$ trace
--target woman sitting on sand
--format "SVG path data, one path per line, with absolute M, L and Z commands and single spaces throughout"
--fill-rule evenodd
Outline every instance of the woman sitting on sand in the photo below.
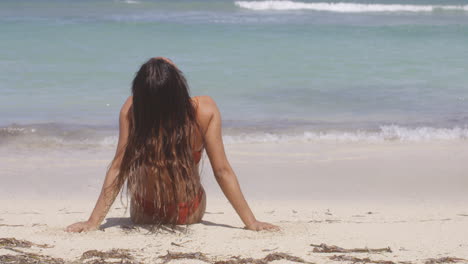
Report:
M 158 57 L 151 59 L 143 64 L 133 80 L 132 93 L 121 108 L 119 122 L 119 138 L 115 156 L 107 173 L 101 192 L 94 209 L 88 221 L 75 223 L 65 229 L 70 232 L 80 232 L 98 229 L 125 182 L 131 199 L 131 220 L 137 224 L 191 224 L 200 222 L 205 212 L 206 202 L 206 195 L 200 181 L 198 166 L 203 150 L 207 152 L 215 177 L 225 195 L 240 217 L 247 229 L 254 230 L 277 229 L 273 224 L 257 221 L 243 196 L 235 174 L 226 157 L 222 140 L 221 127 L 221 117 L 215 102 L 208 96 L 190 98 L 187 83 L 181 71 L 167 58 Z

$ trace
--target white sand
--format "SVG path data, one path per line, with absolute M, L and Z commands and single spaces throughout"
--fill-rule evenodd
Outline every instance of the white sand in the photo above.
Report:
M 45 152 L 21 150 L 3 152 L 0 193 L 0 238 L 11 237 L 52 245 L 52 248 L 33 248 L 25 250 L 75 261 L 87 250 L 130 249 L 132 254 L 145 263 L 161 263 L 160 255 L 165 255 L 168 250 L 174 252 L 203 252 L 213 260 L 225 260 L 233 256 L 261 258 L 272 252 L 283 252 L 317 263 L 343 263 L 328 258 L 341 253 L 314 253 L 311 245 L 324 243 L 347 248 L 391 248 L 393 253 L 350 253 L 346 255 L 375 260 L 408 261 L 423 264 L 428 258 L 453 257 L 468 259 L 468 176 L 468 143 L 463 141 L 447 141 L 426 143 L 341 143 L 331 142 L 233 145 L 227 146 L 228 155 L 254 212 L 259 220 L 272 222 L 283 229 L 279 232 L 254 232 L 242 229 L 242 224 L 231 207 L 222 196 L 210 172 L 209 162 L 205 160 L 203 179 L 208 195 L 208 207 L 203 223 L 190 226 L 187 230 L 173 233 L 166 231 L 150 234 L 144 226 L 129 230 L 120 226 L 132 226 L 120 203 L 116 203 L 103 224 L 104 230 L 80 234 L 71 234 L 63 231 L 64 226 L 88 217 L 97 196 L 107 164 L 112 156 L 112 149 L 79 151 L 51 150 Z M 198 261 L 180 260 L 169 263 L 202 263 Z M 0 255 L 16 253 L 1 248 Z M 287 261 L 278 261 L 274 263 L 292 263 Z

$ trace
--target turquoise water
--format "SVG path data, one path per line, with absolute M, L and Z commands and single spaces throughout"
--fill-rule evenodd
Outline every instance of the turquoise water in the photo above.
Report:
M 265 141 L 292 138 L 306 140 L 318 138 L 448 139 L 468 137 L 468 1 L 432 1 L 428 0 L 400 1 L 341 1 L 347 4 L 336 5 L 321 1 L 176 1 L 130 1 L 95 0 L 81 1 L 22 0 L 0 2 L 0 128 L 0 142 L 25 138 L 43 141 L 109 142 L 114 143 L 119 108 L 129 94 L 131 80 L 141 64 L 153 55 L 170 57 L 187 76 L 193 95 L 210 95 L 216 100 L 223 114 L 226 135 L 235 141 Z

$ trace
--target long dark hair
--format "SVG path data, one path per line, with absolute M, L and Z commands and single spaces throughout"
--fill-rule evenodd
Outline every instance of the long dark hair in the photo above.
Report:
M 134 197 L 148 197 L 148 192 L 154 198 L 152 202 L 157 211 L 166 213 L 168 207 L 176 208 L 177 212 L 163 215 L 163 219 L 172 223 L 177 222 L 179 203 L 193 200 L 198 193 L 200 186 L 200 181 L 193 156 L 194 136 L 199 130 L 196 118 L 196 109 L 190 97 L 187 82 L 182 72 L 172 63 L 164 58 L 152 58 L 142 65 L 135 77 L 132 84 L 133 104 L 129 111 L 129 136 L 117 178 L 117 183 L 122 184 L 127 181 L 127 192 Z M 142 199 L 134 199 L 137 203 Z

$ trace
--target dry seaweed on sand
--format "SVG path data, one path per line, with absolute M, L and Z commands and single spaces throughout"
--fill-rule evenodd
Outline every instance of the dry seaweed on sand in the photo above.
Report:
M 138 263 L 134 258 L 129 252 L 129 250 L 121 249 L 111 249 L 113 250 L 106 251 L 90 250 L 83 253 L 80 259 L 83 263 L 88 264 L 104 264 L 108 263 L 131 264 L 136 264 Z M 118 262 L 115 261 L 118 260 Z
M 365 263 L 384 264 L 398 264 L 394 262 L 386 260 L 372 260 L 368 258 L 359 258 L 351 256 L 341 255 L 335 255 L 328 258 L 332 259 L 330 260 L 339 261 L 341 262 L 346 261 L 352 263 Z
M 54 246 L 52 246 L 45 244 L 36 244 L 32 242 L 24 240 L 20 240 L 13 238 L 0 238 L 0 248 L 7 247 L 12 247 L 29 248 L 33 246 L 41 248 L 50 248 Z
M 209 263 L 211 263 L 210 259 L 200 252 L 190 253 L 172 252 L 168 251 L 166 255 L 162 256 L 159 256 L 159 258 L 163 259 L 163 264 L 167 263 L 173 260 L 182 259 L 194 259 L 202 261 Z
M 64 264 L 65 262 L 63 259 L 50 257 L 51 256 L 47 256 L 31 253 L 22 253 L 24 254 L 16 255 L 0 255 L 0 263 L 5 264 L 59 264 Z
M 432 258 L 425 261 L 425 264 L 434 264 L 451 263 L 464 262 L 464 263 L 468 262 L 468 260 L 460 258 L 448 257 L 444 257 L 436 259 Z
M 334 245 L 330 245 L 324 244 L 323 243 L 319 245 L 313 244 L 310 245 L 314 247 L 313 252 L 318 253 L 380 253 L 385 252 L 392 253 L 392 251 L 390 247 L 384 248 L 370 249 L 372 248 L 363 248 L 345 249 Z
M 245 258 L 234 257 L 235 259 L 228 260 L 222 261 L 217 261 L 213 264 L 265 264 L 273 261 L 280 260 L 286 260 L 301 263 L 305 263 L 310 264 L 312 263 L 306 261 L 301 258 L 284 253 L 273 253 L 269 254 L 265 257 L 261 259 Z
M 264 257 L 264 261 L 269 262 L 277 260 L 285 259 L 285 260 L 297 262 L 302 263 L 310 263 L 312 262 L 307 262 L 301 258 L 284 253 L 272 253 Z
M 227 260 L 215 261 L 214 264 L 265 264 L 277 260 L 282 260 L 282 259 L 296 262 L 301 263 L 309 263 L 298 257 L 292 256 L 288 254 L 284 253 L 272 253 L 261 259 L 260 259 L 233 257 L 233 259 Z M 173 252 L 168 251 L 166 255 L 158 257 L 163 259 L 163 264 L 167 263 L 173 260 L 182 259 L 194 259 L 202 261 L 209 263 L 213 263 L 207 256 L 200 252 L 191 253 L 187 253 Z

